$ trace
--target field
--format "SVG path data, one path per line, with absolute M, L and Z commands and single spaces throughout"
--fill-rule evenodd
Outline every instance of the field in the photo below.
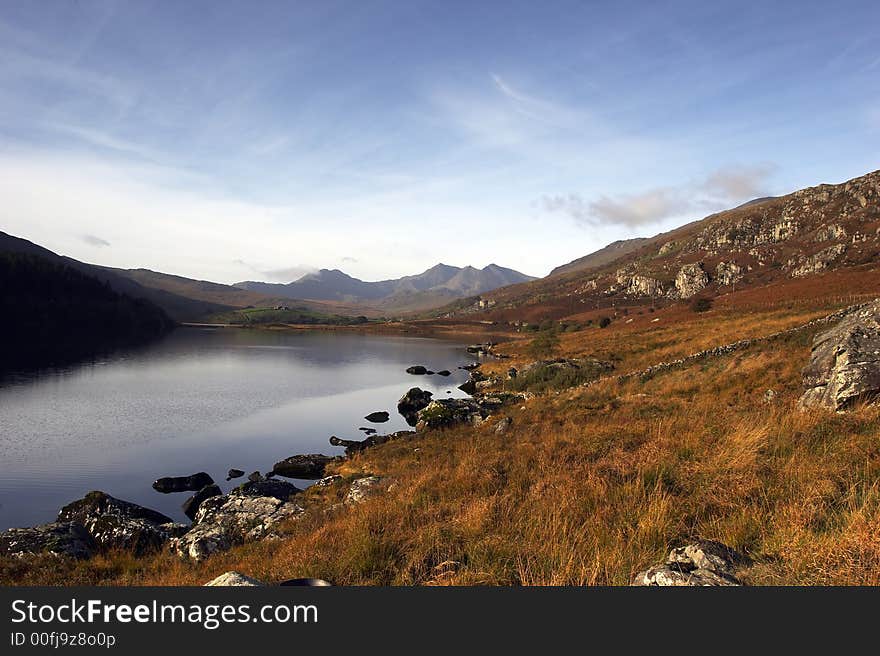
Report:
M 7 584 L 200 584 L 231 568 L 267 581 L 306 576 L 325 578 L 337 584 L 490 584 L 494 585 L 629 584 L 636 572 L 660 561 L 668 549 L 696 536 L 719 540 L 749 555 L 755 563 L 739 574 L 748 584 L 879 584 L 880 576 L 880 409 L 864 406 L 844 415 L 796 410 L 803 369 L 816 327 L 646 379 L 637 377 L 621 383 L 614 376 L 591 385 L 544 393 L 507 411 L 513 422 L 502 435 L 494 430 L 500 415 L 479 426 L 430 431 L 368 450 L 346 462 L 339 472 L 347 477 L 366 472 L 383 476 L 383 494 L 355 507 L 337 505 L 347 487 L 345 480 L 327 489 L 307 491 L 308 515 L 284 527 L 284 539 L 245 545 L 196 565 L 164 553 L 141 559 L 115 552 L 77 563 L 45 558 L 35 567 L 11 558 L 0 563 L 0 579 Z M 618 318 L 604 330 L 596 325 L 560 334 L 555 355 L 592 356 L 614 362 L 616 375 L 745 337 L 757 337 L 802 324 L 835 309 L 827 298 L 812 305 L 790 300 L 758 309 L 727 303 L 699 315 L 680 305 L 628 324 Z M 531 333 L 499 347 L 513 357 L 484 367 L 501 371 L 528 361 Z

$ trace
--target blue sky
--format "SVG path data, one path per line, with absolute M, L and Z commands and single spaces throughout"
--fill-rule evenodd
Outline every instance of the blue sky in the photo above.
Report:
M 760 195 L 779 194 L 822 182 L 839 182 L 880 167 L 880 2 L 697 2 L 93 2 L 85 0 L 5 1 L 0 9 L 0 229 L 85 261 L 129 268 L 142 267 L 222 282 L 255 279 L 288 281 L 317 268 L 339 268 L 368 280 L 416 273 L 440 261 L 455 265 L 499 263 L 537 276 L 619 238 L 651 235 Z

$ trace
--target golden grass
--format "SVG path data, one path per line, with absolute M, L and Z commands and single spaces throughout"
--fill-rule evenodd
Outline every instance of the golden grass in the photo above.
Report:
M 493 420 L 478 428 L 464 427 L 426 433 L 365 451 L 345 464 L 344 475 L 368 472 L 384 475 L 386 492 L 357 507 L 328 509 L 345 492 L 345 483 L 322 493 L 307 517 L 287 525 L 285 539 L 242 546 L 195 565 L 165 553 L 138 560 L 124 554 L 110 554 L 76 564 L 43 558 L 34 566 L 12 560 L 0 560 L 0 580 L 7 584 L 200 584 L 230 568 L 269 581 L 302 576 L 322 577 L 339 584 L 499 585 L 628 584 L 636 572 L 661 560 L 668 549 L 696 536 L 719 540 L 750 555 L 756 563 L 741 574 L 749 584 L 879 584 L 880 576 L 880 408 L 863 407 L 845 415 L 795 410 L 812 333 L 791 336 L 646 380 L 610 381 L 536 398 L 507 412 L 514 420 L 505 434 L 495 435 Z M 599 355 L 614 350 L 622 371 L 749 335 L 765 334 L 807 321 L 825 311 L 722 314 L 644 330 L 624 328 L 563 336 L 563 354 Z M 768 387 L 779 393 L 773 404 L 763 402 Z

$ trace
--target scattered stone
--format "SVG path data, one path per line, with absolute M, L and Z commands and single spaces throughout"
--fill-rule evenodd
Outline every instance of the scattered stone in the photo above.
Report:
M 58 514 L 57 522 L 74 522 L 82 525 L 94 541 L 95 545 L 100 549 L 119 548 L 141 554 L 158 549 L 169 539 L 173 537 L 166 525 L 173 525 L 173 520 L 163 514 L 136 504 L 118 499 L 100 491 L 91 491 L 83 498 L 64 506 Z
M 321 454 L 309 454 L 305 455 L 295 455 L 276 463 L 273 467 L 272 474 L 290 478 L 311 480 L 322 478 L 324 475 L 325 468 L 328 464 L 337 460 L 337 458 Z
M 692 544 L 673 549 L 669 554 L 664 564 L 649 569 L 636 575 L 633 586 L 738 586 L 743 584 L 733 575 L 737 568 L 749 565 L 751 560 L 721 543 L 709 540 L 698 540 Z
M 365 420 L 375 423 L 383 423 L 389 421 L 390 417 L 389 413 L 385 411 L 376 411 L 378 412 L 373 412 L 365 416 Z
M 155 481 L 151 486 L 157 491 L 163 493 L 190 491 L 194 492 L 214 483 L 210 475 L 204 472 L 199 473 L 184 477 L 164 477 Z
M 209 498 L 222 495 L 222 492 L 216 484 L 212 484 L 203 488 L 186 500 L 182 506 L 183 513 L 191 520 L 194 520 L 198 509 L 202 502 Z
M 371 475 L 352 481 L 349 491 L 343 502 L 348 505 L 355 505 L 363 502 L 368 498 L 380 492 L 378 485 L 382 481 L 381 477 Z
M 232 468 L 228 472 L 227 477 L 227 481 L 244 476 L 245 472 L 242 470 Z
M 239 587 L 256 587 L 265 586 L 266 584 L 258 580 L 235 571 L 229 571 L 204 584 L 204 586 Z
M 39 526 L 24 528 L 11 528 L 0 533 L 0 555 L 9 555 L 22 556 L 45 553 L 55 555 L 82 559 L 92 556 L 96 549 L 96 543 L 83 525 L 77 522 L 55 522 Z
M 427 368 L 421 365 L 416 365 L 410 367 L 406 369 L 406 373 L 414 375 L 423 375 L 427 374 Z
M 814 340 L 810 360 L 803 373 L 803 382 L 806 390 L 798 403 L 802 408 L 821 407 L 836 411 L 843 411 L 860 402 L 874 402 L 880 393 L 880 299 L 845 317 L 835 326 L 817 335 Z

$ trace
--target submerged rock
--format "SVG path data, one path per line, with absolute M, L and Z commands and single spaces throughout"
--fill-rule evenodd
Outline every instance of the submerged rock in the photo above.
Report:
M 0 533 L 0 555 L 9 555 L 22 556 L 38 554 L 49 554 L 82 559 L 92 556 L 96 549 L 95 541 L 83 525 L 77 522 L 55 522 L 39 526 L 24 528 L 11 528 Z
M 91 491 L 83 498 L 64 506 L 58 514 L 57 522 L 76 522 L 84 527 L 99 548 L 121 548 L 140 554 L 158 549 L 173 536 L 173 520 L 165 515 L 137 504 L 118 499 L 100 491 Z
M 803 382 L 806 390 L 799 402 L 800 407 L 822 407 L 840 412 L 859 402 L 875 401 L 880 393 L 880 299 L 850 314 L 833 327 L 817 335 L 814 340 L 810 360 L 803 373 Z
M 169 493 L 187 491 L 191 491 L 195 492 L 215 482 L 206 472 L 199 472 L 199 473 L 184 477 L 164 477 L 155 481 L 151 486 L 157 491 L 163 493 Z
M 295 455 L 278 462 L 273 467 L 271 474 L 290 478 L 311 480 L 322 478 L 324 475 L 325 468 L 328 464 L 337 460 L 338 458 L 321 454 L 309 454 L 305 455 Z

